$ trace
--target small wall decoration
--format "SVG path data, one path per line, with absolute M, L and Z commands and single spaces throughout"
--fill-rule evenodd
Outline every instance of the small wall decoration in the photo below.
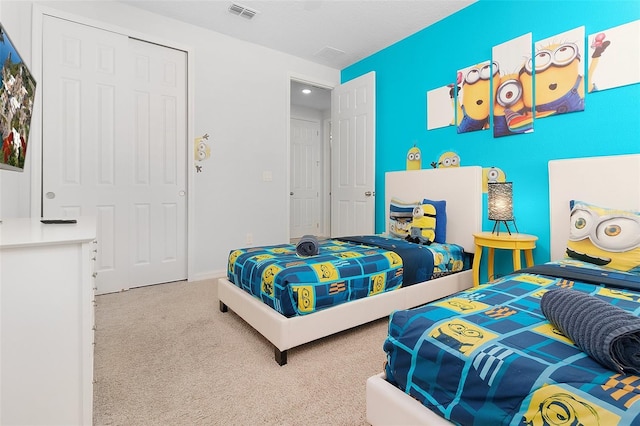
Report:
M 406 170 L 421 170 L 422 166 L 421 150 L 415 145 L 407 151 L 406 165 Z
M 460 167 L 461 162 L 460 161 L 460 157 L 456 152 L 449 151 L 442 154 L 436 162 L 431 162 L 431 166 L 434 168 L 441 168 Z
M 585 90 L 583 64 L 582 60 L 584 56 L 582 51 L 585 37 L 585 27 L 583 26 L 537 42 L 535 48 L 535 55 L 526 61 L 521 76 L 521 84 L 531 84 L 533 78 L 532 73 L 535 68 L 535 118 L 542 118 L 552 115 L 584 110 L 584 98 Z M 524 92 L 524 105 L 529 108 L 533 108 L 533 99 Z
M 497 84 L 493 83 L 494 94 L 491 93 L 491 80 L 498 74 L 499 69 L 496 63 L 492 65 L 490 61 L 481 63 L 458 71 L 457 76 L 457 81 L 461 90 L 457 90 L 456 101 L 456 113 L 457 133 L 463 133 L 487 129 L 489 128 L 489 117 L 491 109 L 491 101 L 494 97 Z
M 588 92 L 598 91 L 636 83 L 640 82 L 640 19 L 632 22 L 592 34 L 588 38 L 588 47 L 589 51 L 588 64 Z
M 526 59 L 532 57 L 532 34 L 529 33 L 499 45 L 493 47 L 492 52 L 493 62 L 499 66 L 499 75 L 495 77 L 494 82 L 497 86 L 493 102 L 493 131 L 494 137 L 499 137 L 533 132 L 533 116 L 530 109 L 526 108 L 524 103 L 525 91 L 527 98 L 532 99 L 533 88 L 531 78 L 524 85 L 520 78 Z
M 431 90 L 427 92 L 427 130 L 430 130 L 454 125 L 455 121 L 455 95 L 454 84 Z
M 506 174 L 499 168 L 493 166 L 491 167 L 487 167 L 482 169 L 482 185 L 483 193 L 487 193 L 488 189 L 488 183 L 499 183 L 506 182 Z
M 206 142 L 209 138 L 209 134 L 205 134 L 202 136 L 194 139 L 194 156 L 196 162 L 201 162 L 207 160 L 210 156 L 210 148 L 207 142 Z M 196 172 L 198 173 L 202 172 L 202 166 L 195 163 Z

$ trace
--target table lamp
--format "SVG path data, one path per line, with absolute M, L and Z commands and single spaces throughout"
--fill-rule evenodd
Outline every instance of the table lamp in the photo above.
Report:
M 508 225 L 508 221 L 512 221 L 517 233 L 518 231 L 513 214 L 513 187 L 512 182 L 503 182 L 492 183 L 488 183 L 488 219 L 495 221 L 492 233 L 499 235 L 500 229 L 500 224 L 503 222 L 510 236 L 511 232 Z

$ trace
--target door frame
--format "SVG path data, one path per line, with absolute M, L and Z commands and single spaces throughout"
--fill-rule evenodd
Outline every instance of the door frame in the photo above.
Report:
M 32 6 L 32 55 L 31 59 L 32 71 L 36 77 L 36 82 L 42 82 L 43 22 L 43 16 L 46 15 L 75 22 L 81 24 L 95 27 L 102 30 L 118 33 L 129 37 L 183 51 L 187 54 L 187 86 L 186 93 L 187 99 L 186 138 L 187 153 L 185 158 L 187 175 L 187 210 L 186 214 L 187 226 L 187 280 L 191 281 L 195 275 L 194 268 L 194 237 L 195 220 L 194 197 L 190 192 L 194 188 L 195 168 L 191 166 L 191 161 L 194 157 L 194 144 L 190 142 L 195 139 L 194 124 L 194 101 L 195 97 L 194 78 L 195 70 L 194 47 L 185 45 L 135 30 L 92 19 L 81 15 L 77 15 L 39 4 L 35 2 Z M 31 185 L 30 212 L 31 217 L 42 217 L 42 136 L 43 114 L 42 90 L 36 90 L 36 96 L 30 134 L 30 142 L 29 147 L 31 159 L 31 170 L 30 181 Z
M 321 140 L 322 179 L 321 184 L 323 189 L 321 194 L 320 201 L 323 207 L 320 222 L 322 229 L 319 230 L 323 236 L 328 236 L 330 232 L 330 151 L 330 136 L 326 131 L 328 127 L 327 121 L 330 122 L 330 118 L 321 120 L 320 127 L 323 132 L 323 136 Z M 315 78 L 294 73 L 288 73 L 286 85 L 287 94 L 286 115 L 287 119 L 286 126 L 286 147 L 287 159 L 291 158 L 291 114 L 291 80 L 307 84 L 331 91 L 340 83 L 336 82 L 323 81 Z M 287 240 L 291 240 L 291 216 L 290 195 L 286 196 L 287 222 Z M 291 176 L 290 159 L 286 163 L 286 194 L 291 193 Z

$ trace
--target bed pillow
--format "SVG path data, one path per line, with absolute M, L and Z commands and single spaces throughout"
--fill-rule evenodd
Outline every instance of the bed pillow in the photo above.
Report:
M 567 257 L 595 264 L 604 268 L 640 274 L 640 212 L 596 206 L 582 201 L 572 200 L 570 204 L 571 210 L 569 239 L 567 243 Z
M 436 218 L 435 243 L 446 243 L 446 229 L 447 225 L 446 206 L 446 200 L 438 200 L 436 201 L 427 199 L 423 199 L 422 204 L 425 205 L 431 205 L 435 208 L 436 214 Z
M 406 202 L 396 198 L 392 198 L 390 202 L 389 227 L 389 233 L 393 236 L 405 239 L 404 238 L 409 235 L 412 219 L 413 221 L 413 212 L 414 208 L 420 205 L 420 201 L 410 202 Z

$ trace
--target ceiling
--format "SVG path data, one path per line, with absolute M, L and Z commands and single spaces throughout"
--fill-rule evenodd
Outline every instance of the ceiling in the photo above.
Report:
M 329 89 L 321 88 L 305 83 L 292 80 L 291 83 L 290 96 L 292 105 L 297 105 L 319 110 L 326 110 L 330 109 L 331 103 L 331 92 Z M 301 91 L 304 89 L 311 89 L 310 93 L 306 94 Z
M 252 0 L 120 0 L 125 3 L 155 13 L 283 52 L 317 63 L 338 69 L 342 69 L 454 13 L 475 2 L 475 0 Z M 251 19 L 230 13 L 229 8 L 233 3 L 258 13 Z
M 417 32 L 478 0 L 237 0 L 120 0 L 122 2 L 148 11 L 282 52 L 336 69 L 342 69 Z M 292 82 L 290 103 L 320 110 L 330 109 L 330 90 L 312 87 L 312 94 L 304 95 L 299 92 L 309 84 Z M 233 14 L 229 11 L 232 4 L 249 9 L 241 15 Z M 244 16 L 247 12 L 256 14 L 250 20 Z

